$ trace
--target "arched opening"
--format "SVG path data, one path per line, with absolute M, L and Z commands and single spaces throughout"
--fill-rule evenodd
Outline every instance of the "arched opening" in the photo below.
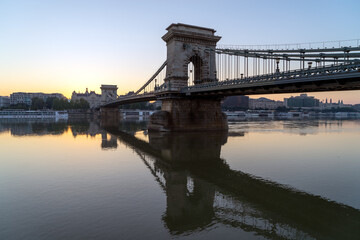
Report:
M 194 55 L 189 59 L 188 68 L 188 84 L 189 86 L 203 82 L 202 81 L 202 60 L 198 55 Z

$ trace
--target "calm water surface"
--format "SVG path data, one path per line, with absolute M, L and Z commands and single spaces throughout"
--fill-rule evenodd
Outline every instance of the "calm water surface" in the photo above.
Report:
M 229 132 L 185 133 L 169 134 L 147 133 L 145 122 L 124 122 L 116 126 L 102 123 L 74 120 L 66 122 L 11 120 L 0 120 L 0 239 L 167 239 L 171 238 L 194 239 L 360 239 L 360 120 L 307 120 L 285 121 L 250 121 L 231 123 Z

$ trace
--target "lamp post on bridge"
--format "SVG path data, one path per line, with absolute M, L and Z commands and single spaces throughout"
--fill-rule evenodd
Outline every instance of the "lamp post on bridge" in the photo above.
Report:
M 277 66 L 276 71 L 277 74 L 280 73 L 279 66 L 280 58 L 276 58 L 276 62 Z

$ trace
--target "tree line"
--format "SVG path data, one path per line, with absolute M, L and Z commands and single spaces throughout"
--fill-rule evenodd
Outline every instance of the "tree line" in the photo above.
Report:
M 26 104 L 22 103 L 8 106 L 11 109 L 24 109 L 37 110 L 48 109 L 59 110 L 80 109 L 89 109 L 90 107 L 89 103 L 84 99 L 80 98 L 82 99 L 74 101 L 73 100 L 69 101 L 66 99 L 61 99 L 54 97 L 50 97 L 45 100 L 41 98 L 35 97 L 33 97 L 30 106 Z

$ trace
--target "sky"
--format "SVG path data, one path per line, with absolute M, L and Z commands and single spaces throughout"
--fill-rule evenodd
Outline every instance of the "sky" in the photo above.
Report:
M 34 1 L 0 0 L 0 96 L 5 96 L 17 91 L 30 92 L 61 93 L 70 98 L 72 91 L 84 92 L 86 88 L 100 93 L 100 84 L 114 84 L 119 86 L 118 94 L 122 94 L 140 87 L 147 81 L 166 59 L 166 44 L 161 38 L 166 32 L 166 27 L 173 23 L 184 23 L 217 29 L 216 34 L 223 37 L 218 44 L 252 45 L 328 41 L 355 39 L 360 39 L 360 0 L 324 1 L 255 0 L 229 1 L 200 1 L 142 1 L 134 0 L 130 1 L 88 0 Z M 347 92 L 310 93 L 320 99 L 331 98 L 335 101 L 342 98 L 345 103 L 360 103 L 360 91 L 351 91 Z M 290 95 L 272 95 L 267 97 L 279 100 Z

